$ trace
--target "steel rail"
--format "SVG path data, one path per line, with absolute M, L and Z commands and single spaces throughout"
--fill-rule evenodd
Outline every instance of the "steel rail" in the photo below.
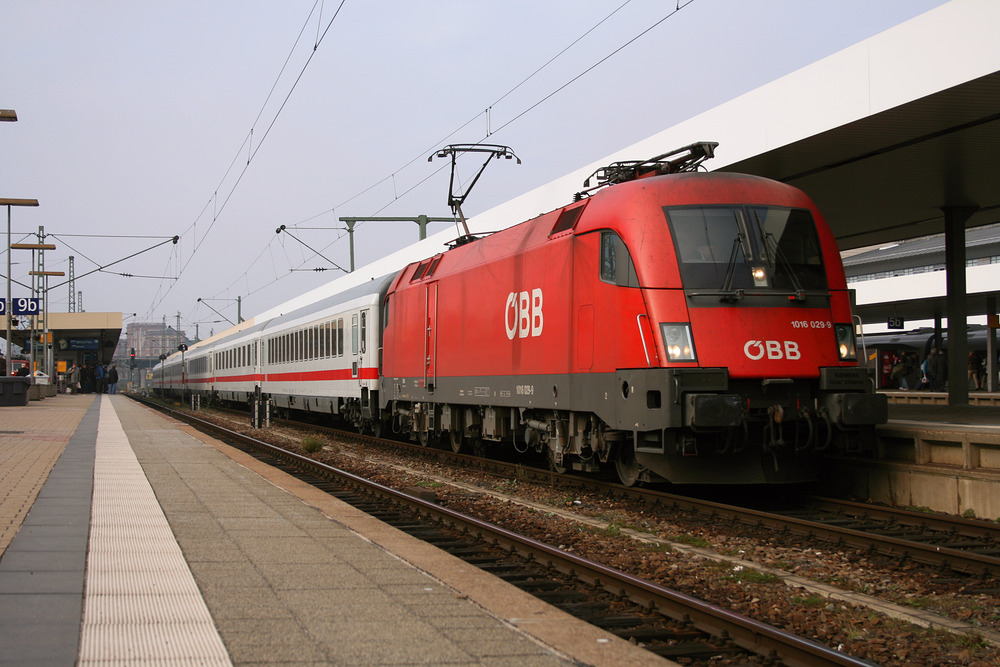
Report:
M 449 460 L 483 472 L 506 476 L 528 477 L 532 480 L 574 488 L 586 488 L 600 493 L 638 500 L 654 507 L 679 509 L 686 512 L 703 514 L 791 533 L 876 552 L 892 558 L 908 559 L 931 567 L 948 567 L 955 571 L 975 576 L 1000 577 L 1000 558 L 993 556 L 886 535 L 760 510 L 742 507 L 639 487 L 628 487 L 600 480 L 566 474 L 435 448 L 358 434 L 327 427 L 308 425 L 318 430 L 360 442 L 376 442 L 440 460 Z M 941 526 L 937 530 L 963 529 L 978 523 L 963 518 L 935 516 L 904 510 L 894 510 L 856 503 L 854 509 L 874 513 L 894 513 L 898 516 L 925 517 L 928 526 Z M 301 426 L 301 422 L 287 422 Z M 990 526 L 979 526 L 988 531 Z
M 789 633 L 775 627 L 573 554 L 420 498 L 385 486 L 294 452 L 289 451 L 183 412 L 148 403 L 151 407 L 168 412 L 175 417 L 228 439 L 239 441 L 322 477 L 344 480 L 368 493 L 389 498 L 398 503 L 408 505 L 420 513 L 507 549 L 537 560 L 616 595 L 620 595 L 673 619 L 686 621 L 707 634 L 725 638 L 744 649 L 765 656 L 773 656 L 789 667 L 841 666 L 846 667 L 872 667 L 873 663 L 843 653 L 812 640 Z

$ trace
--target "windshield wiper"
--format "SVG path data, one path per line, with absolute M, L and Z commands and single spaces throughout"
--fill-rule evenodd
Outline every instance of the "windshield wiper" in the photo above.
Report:
M 732 284 L 735 276 L 736 260 L 736 255 L 738 248 L 742 254 L 746 262 L 746 255 L 743 249 L 743 244 L 744 236 L 742 231 L 738 231 L 734 239 L 724 281 L 721 290 L 720 301 L 727 302 L 736 302 L 742 299 L 744 295 L 744 290 L 740 289 L 732 290 Z
M 773 233 L 764 231 L 766 230 L 759 216 L 758 210 L 754 209 L 753 212 L 761 238 L 766 259 L 771 266 L 779 264 L 784 268 L 794 290 L 793 296 L 796 301 L 806 301 L 806 296 L 805 291 L 800 282 L 795 271 L 777 242 Z M 772 260 L 771 253 L 772 247 L 774 256 Z

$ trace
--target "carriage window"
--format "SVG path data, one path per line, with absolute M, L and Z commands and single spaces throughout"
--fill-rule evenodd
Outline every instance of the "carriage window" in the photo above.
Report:
M 344 339 L 344 332 L 345 326 L 343 318 L 338 319 L 338 329 L 337 333 L 338 341 L 338 356 L 343 356 L 345 352 Z
M 360 349 L 361 353 L 366 353 L 366 341 L 367 319 L 367 311 L 362 311 L 360 315 L 361 315 L 360 333 L 361 345 Z

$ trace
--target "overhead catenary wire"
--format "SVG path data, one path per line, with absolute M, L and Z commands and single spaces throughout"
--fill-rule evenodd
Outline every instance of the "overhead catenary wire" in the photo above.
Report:
M 522 110 L 494 129 L 493 124 L 496 113 L 495 106 L 507 98 L 548 67 L 629 4 L 632 0 L 626 0 L 520 81 L 502 94 L 480 112 L 392 172 L 334 206 L 289 226 L 295 228 L 302 223 L 333 212 L 389 181 L 393 188 L 392 199 L 376 209 L 371 215 L 376 215 L 392 204 L 420 187 L 445 167 L 440 167 L 400 193 L 397 184 L 397 175 L 418 161 L 422 161 L 428 152 L 435 149 L 485 115 L 486 119 L 486 133 L 484 139 L 505 129 L 612 58 L 694 2 L 694 0 L 677 0 L 674 8 L 666 14 L 580 72 Z M 272 237 L 248 268 L 218 293 L 226 293 L 241 280 L 248 280 L 250 271 L 276 239 Z M 282 275 L 275 271 L 275 278 L 254 290 L 248 290 L 248 295 L 257 293 L 289 276 L 291 272 L 304 266 L 311 258 L 307 258 L 300 263 L 289 262 L 294 268 Z M 317 22 L 317 36 L 314 52 L 344 5 L 343 0 L 322 34 L 318 33 L 321 22 Z M 249 153 L 248 165 L 277 119 L 277 113 L 255 149 Z M 211 229 L 205 232 L 182 268 L 186 268 Z M 212 224 L 225 207 L 235 190 L 238 179 L 215 215 Z M 324 252 L 333 245 L 342 240 L 346 234 L 339 234 L 319 251 Z M 296 79 L 292 91 L 301 79 L 305 71 L 304 66 Z M 283 109 L 291 94 L 291 89 L 283 101 L 278 113 Z M 311 10 L 307 23 L 312 16 Z M 246 168 L 240 174 L 241 179 Z
M 277 77 L 248 134 L 212 196 L 199 215 L 199 219 L 209 205 L 213 205 L 213 216 L 208 228 L 199 239 L 195 238 L 195 244 L 190 254 L 178 271 L 178 277 L 190 265 L 202 244 L 211 232 L 216 222 L 242 180 L 254 157 L 260 149 L 310 64 L 321 43 L 325 38 L 347 0 L 342 0 L 324 30 L 318 36 L 309 55 L 272 118 L 255 148 L 251 146 L 254 128 L 260 120 L 297 46 L 317 7 L 323 0 L 316 0 L 305 21 Z M 218 204 L 218 194 L 240 156 L 244 146 L 248 146 L 248 158 L 221 205 Z M 157 302 L 151 305 L 149 311 L 152 312 L 168 296 L 175 282 L 163 294 Z M 196 230 L 198 218 L 185 231 Z

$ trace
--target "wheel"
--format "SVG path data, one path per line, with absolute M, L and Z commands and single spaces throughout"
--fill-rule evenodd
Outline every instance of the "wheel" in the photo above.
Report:
M 377 438 L 381 438 L 383 430 L 383 424 L 381 420 L 376 418 L 372 420 L 371 425 L 371 430 L 373 435 Z
M 462 447 L 462 442 L 463 438 L 461 432 L 456 430 L 449 430 L 449 437 L 451 448 L 454 453 L 459 453 Z
M 417 435 L 417 440 L 421 447 L 427 447 L 429 440 L 429 433 L 426 431 L 419 431 L 415 434 Z
M 558 474 L 564 474 L 567 472 L 567 468 L 564 463 L 556 463 L 554 450 L 550 449 L 547 449 L 547 456 L 550 469 L 554 472 Z
M 615 461 L 615 465 L 618 476 L 622 484 L 629 487 L 634 486 L 639 480 L 642 470 L 641 465 L 637 462 L 633 446 L 628 443 L 624 443 L 618 447 L 618 453 Z

